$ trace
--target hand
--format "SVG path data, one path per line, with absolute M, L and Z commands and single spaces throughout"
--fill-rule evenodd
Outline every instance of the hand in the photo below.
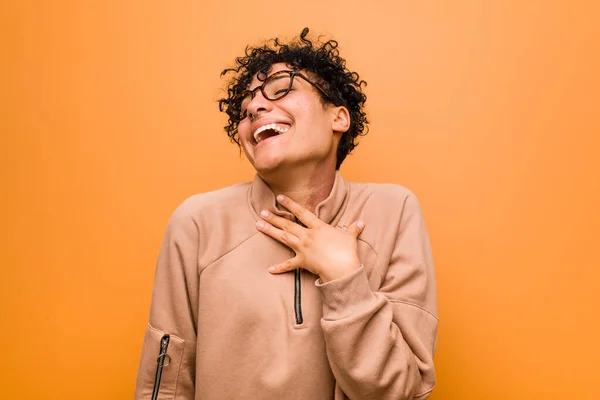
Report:
M 297 255 L 280 264 L 269 267 L 269 272 L 276 274 L 287 272 L 299 268 L 303 268 L 320 277 L 322 282 L 325 282 L 342 277 L 360 268 L 360 262 L 358 258 L 357 239 L 364 228 L 364 223 L 360 221 L 354 223 L 345 230 L 337 229 L 318 219 L 314 214 L 287 197 L 279 195 L 276 200 L 290 211 L 304 226 L 264 210 L 260 214 L 264 221 L 258 221 L 256 225 L 258 230 L 268 235 L 294 250 Z

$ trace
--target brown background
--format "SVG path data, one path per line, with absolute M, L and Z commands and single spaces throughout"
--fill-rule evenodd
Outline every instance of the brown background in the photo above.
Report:
M 185 1 L 132 1 L 3 2 L 0 8 L 1 152 L 1 353 L 0 372 L 2 399 L 131 399 L 149 305 L 156 257 L 167 220 L 174 208 L 189 195 L 251 179 L 254 172 L 221 130 L 226 121 L 215 105 L 223 84 L 218 75 L 250 43 L 277 35 L 288 37 L 298 34 L 304 26 L 338 39 L 349 66 L 366 78 L 371 131 L 341 169 L 347 179 L 399 183 L 411 188 L 421 200 L 431 236 L 438 277 L 440 326 L 436 365 L 439 382 L 432 399 L 592 399 L 597 395 L 599 348 L 600 261 L 597 253 L 600 223 L 600 78 L 599 13 L 597 2 L 517 1 L 393 1 L 215 2 Z

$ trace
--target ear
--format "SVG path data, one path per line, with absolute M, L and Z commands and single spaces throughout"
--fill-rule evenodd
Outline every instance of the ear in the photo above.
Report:
M 332 131 L 335 132 L 343 133 L 348 131 L 350 127 L 350 114 L 347 108 L 343 106 L 332 107 L 333 118 L 332 121 Z

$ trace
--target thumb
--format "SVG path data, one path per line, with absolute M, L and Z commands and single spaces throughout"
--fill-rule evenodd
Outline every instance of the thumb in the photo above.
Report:
M 365 225 L 366 224 L 362 221 L 357 221 L 352 224 L 348 227 L 347 232 L 351 233 L 353 236 L 357 238 L 364 229 Z

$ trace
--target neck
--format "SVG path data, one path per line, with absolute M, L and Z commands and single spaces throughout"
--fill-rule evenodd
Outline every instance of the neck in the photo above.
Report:
M 297 171 L 296 173 L 288 171 L 282 179 L 264 179 L 276 195 L 282 194 L 290 198 L 313 213 L 317 205 L 326 199 L 330 194 L 334 184 L 336 172 L 334 168 L 317 168 L 309 173 Z

